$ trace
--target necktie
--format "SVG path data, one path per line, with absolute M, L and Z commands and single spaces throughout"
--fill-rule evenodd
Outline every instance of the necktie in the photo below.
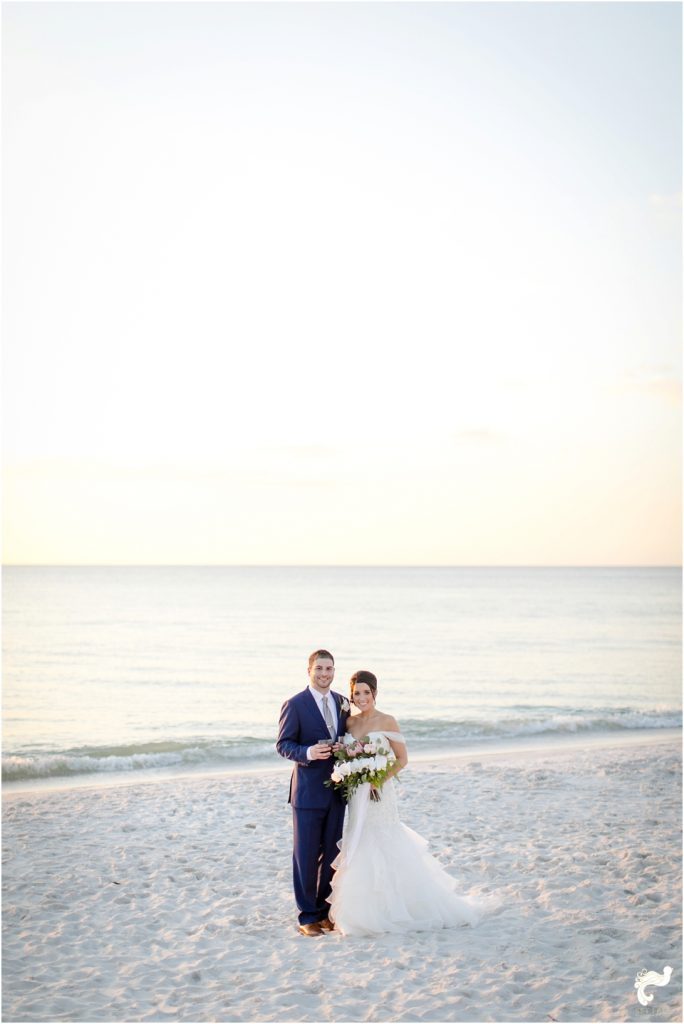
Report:
M 325 722 L 330 734 L 331 739 L 335 739 L 336 731 L 332 718 L 331 712 L 329 707 L 327 695 L 322 696 L 323 713 Z

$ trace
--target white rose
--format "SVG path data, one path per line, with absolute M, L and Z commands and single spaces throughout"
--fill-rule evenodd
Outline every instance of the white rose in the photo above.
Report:
M 379 754 L 375 758 L 375 763 L 377 770 L 383 771 L 387 766 L 388 761 L 386 756 Z

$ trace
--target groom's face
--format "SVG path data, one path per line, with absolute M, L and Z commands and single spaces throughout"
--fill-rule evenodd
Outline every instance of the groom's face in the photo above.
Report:
M 324 693 L 328 692 L 333 681 L 335 668 L 332 660 L 325 658 L 319 658 L 313 662 L 309 671 L 310 680 L 314 688 Z

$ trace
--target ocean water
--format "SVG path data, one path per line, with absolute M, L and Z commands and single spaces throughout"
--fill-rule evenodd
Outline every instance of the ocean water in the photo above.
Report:
M 353 671 L 370 668 L 379 678 L 378 707 L 398 718 L 412 752 L 452 752 L 473 745 L 494 747 L 515 739 L 671 729 L 681 727 L 681 570 L 673 568 L 454 568 L 7 567 L 3 575 L 3 781 L 148 776 L 162 769 L 177 772 L 278 764 L 274 744 L 281 701 L 307 686 L 307 656 L 316 647 L 331 649 L 336 659 L 335 689 L 346 694 Z

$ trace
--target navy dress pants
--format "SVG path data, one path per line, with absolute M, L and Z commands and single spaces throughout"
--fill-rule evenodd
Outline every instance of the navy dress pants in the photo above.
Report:
M 331 793 L 331 802 L 327 808 L 293 808 L 293 877 L 295 898 L 299 911 L 299 924 L 318 922 L 328 916 L 329 905 L 325 900 L 331 893 L 332 863 L 339 851 L 337 844 L 342 835 L 345 806 L 342 800 Z

